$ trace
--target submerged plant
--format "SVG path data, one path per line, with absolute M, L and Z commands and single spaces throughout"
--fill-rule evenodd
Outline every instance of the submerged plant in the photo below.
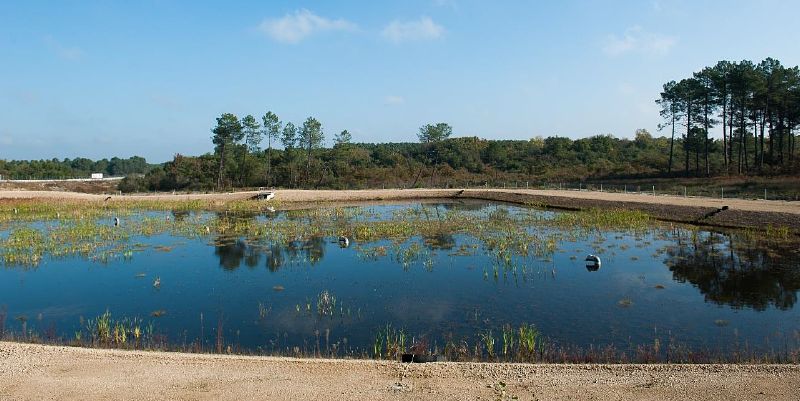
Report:
M 317 301 L 317 313 L 321 316 L 332 316 L 334 312 L 336 305 L 336 299 L 328 290 L 324 290 L 318 294 Z

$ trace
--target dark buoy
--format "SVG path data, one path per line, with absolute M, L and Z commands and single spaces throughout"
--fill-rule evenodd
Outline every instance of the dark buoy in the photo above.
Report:
M 348 238 L 345 236 L 340 236 L 338 239 L 338 243 L 341 248 L 345 248 L 349 247 L 350 242 Z
M 587 270 L 591 272 L 593 271 L 597 271 L 600 269 L 601 265 L 601 261 L 599 257 L 591 254 L 586 257 L 585 261 L 587 262 L 586 266 Z
M 114 226 L 116 227 L 120 226 L 120 219 L 118 217 L 114 217 Z

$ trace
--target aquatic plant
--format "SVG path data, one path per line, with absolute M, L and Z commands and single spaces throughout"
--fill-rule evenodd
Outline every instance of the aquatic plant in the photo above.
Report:
M 479 335 L 487 352 L 488 356 L 490 360 L 494 359 L 495 355 L 495 344 L 496 340 L 491 329 Z
M 397 329 L 391 326 L 391 324 L 387 324 L 386 326 L 378 330 L 375 334 L 372 346 L 372 356 L 376 359 L 397 359 L 400 355 L 406 351 L 406 342 L 407 338 L 404 329 Z
M 336 304 L 336 298 L 328 290 L 324 290 L 318 294 L 317 299 L 316 308 L 318 315 L 323 316 L 332 316 L 335 310 Z

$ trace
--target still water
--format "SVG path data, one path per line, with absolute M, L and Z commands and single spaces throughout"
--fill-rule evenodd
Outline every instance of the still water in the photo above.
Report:
M 423 343 L 428 350 L 443 349 L 447 343 L 479 344 L 488 331 L 499 337 L 503 327 L 533 324 L 551 346 L 574 350 L 609 347 L 623 351 L 656 342 L 692 351 L 726 356 L 740 351 L 784 353 L 797 348 L 800 317 L 796 306 L 800 275 L 792 247 L 754 245 L 731 234 L 653 223 L 646 229 L 581 229 L 547 223 L 562 213 L 495 203 L 456 203 L 375 205 L 341 208 L 323 216 L 294 212 L 230 215 L 201 212 L 135 212 L 124 218 L 119 231 L 143 219 L 162 221 L 161 225 L 193 224 L 201 234 L 190 235 L 170 229 L 134 230 L 93 252 L 57 256 L 45 254 L 35 266 L 7 263 L 0 271 L 0 309 L 5 333 L 68 342 L 91 342 L 93 320 L 107 311 L 116 319 L 128 319 L 149 328 L 150 342 L 178 348 L 212 350 L 220 344 L 241 352 L 314 354 L 319 349 L 335 355 L 371 355 L 377 334 L 389 325 L 406 333 L 408 346 Z M 23 225 L 44 232 L 65 223 L 42 221 L 7 225 L 0 233 L 2 241 Z M 380 235 L 393 230 L 384 226 L 372 233 L 371 224 L 409 222 L 420 232 Z M 245 223 L 249 229 L 224 231 L 211 223 L 222 218 Z M 454 215 L 470 219 L 471 228 L 447 232 Z M 584 260 L 588 254 L 597 254 L 603 262 L 599 271 L 589 271 Z M 291 235 L 270 235 L 271 229 L 292 226 Z M 338 233 L 348 234 L 348 247 L 339 241 Z M 97 220 L 96 224 L 113 224 L 110 217 Z M 322 236 L 312 228 L 327 225 Z M 483 223 L 500 218 L 503 224 Z

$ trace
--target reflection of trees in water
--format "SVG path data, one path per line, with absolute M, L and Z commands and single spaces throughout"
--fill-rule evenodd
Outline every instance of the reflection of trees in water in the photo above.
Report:
M 172 210 L 171 213 L 173 217 L 174 221 L 179 222 L 183 221 L 192 214 L 191 213 L 191 212 L 187 210 Z
M 272 244 L 269 248 L 265 253 L 266 255 L 266 265 L 268 269 L 272 272 L 277 272 L 283 265 L 285 261 L 282 250 L 282 247 L 276 244 Z
M 456 241 L 453 235 L 448 233 L 441 232 L 431 235 L 427 235 L 423 236 L 424 245 L 431 250 L 449 250 L 453 249 L 456 245 Z
M 735 308 L 752 308 L 758 310 L 766 310 L 770 305 L 785 310 L 792 308 L 797 300 L 797 293 L 800 288 L 800 271 L 796 267 L 794 261 L 797 257 L 797 244 L 760 243 L 759 241 L 747 241 L 728 234 L 712 233 L 702 233 L 681 231 L 675 233 L 676 244 L 667 249 L 668 258 L 666 262 L 676 281 L 691 283 L 703 293 L 707 301 L 722 305 L 729 305 Z
M 240 267 L 243 261 L 248 268 L 258 267 L 263 255 L 265 259 L 265 265 L 268 270 L 276 273 L 287 261 L 307 261 L 313 265 L 318 263 L 325 255 L 325 237 L 317 237 L 302 241 L 292 241 L 285 245 L 273 244 L 267 247 L 255 244 L 239 238 L 219 237 L 215 244 L 215 255 L 219 256 L 220 266 L 227 270 L 234 270 Z
M 215 245 L 215 255 L 219 256 L 220 264 L 225 270 L 234 270 L 238 268 L 245 257 L 248 247 L 244 240 L 239 239 L 219 238 Z
M 287 244 L 285 251 L 290 260 L 307 260 L 313 265 L 318 263 L 324 256 L 325 252 L 325 242 L 324 237 L 314 237 L 307 240 L 296 241 L 292 241 Z
M 443 202 L 442 206 L 445 210 L 468 211 L 479 211 L 487 207 L 489 204 L 482 202 L 458 201 L 460 202 L 444 203 Z

